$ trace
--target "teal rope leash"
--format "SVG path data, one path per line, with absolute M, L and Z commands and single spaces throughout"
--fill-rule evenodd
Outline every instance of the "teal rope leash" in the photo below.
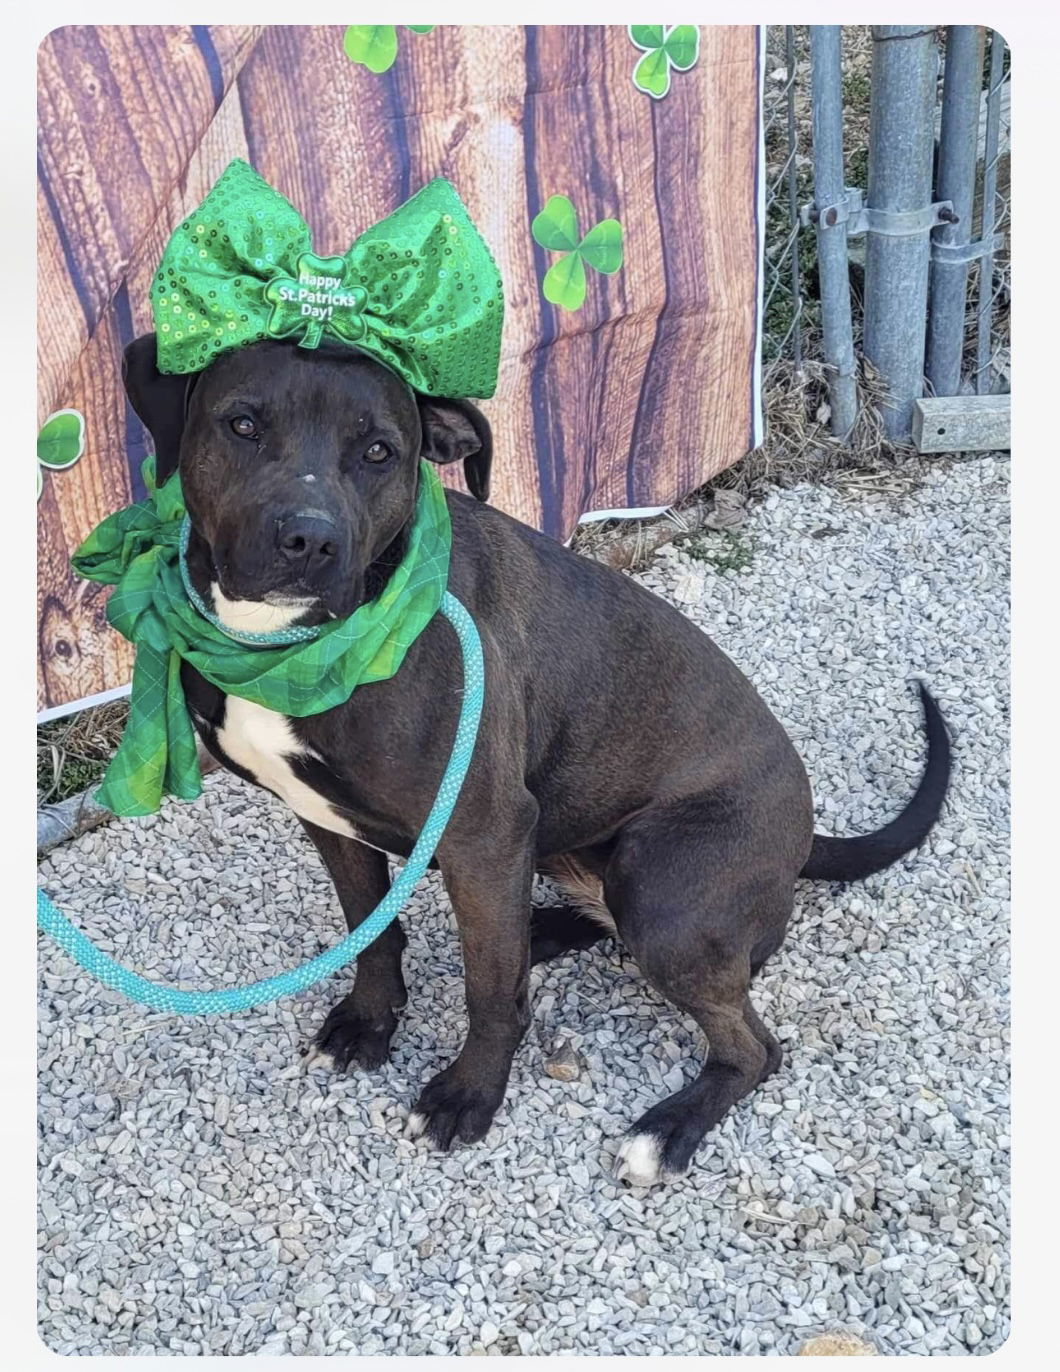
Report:
M 77 963 L 107 986 L 155 1010 L 185 1015 L 236 1013 L 306 989 L 352 962 L 398 915 L 423 875 L 453 812 L 474 751 L 484 698 L 484 667 L 481 643 L 474 621 L 464 606 L 447 590 L 439 608 L 455 630 L 461 648 L 464 678 L 462 703 L 450 758 L 428 817 L 407 862 L 376 909 L 338 944 L 298 967 L 243 987 L 210 991 L 188 991 L 154 983 L 122 966 L 100 950 L 56 908 L 43 889 L 37 890 L 37 922 Z

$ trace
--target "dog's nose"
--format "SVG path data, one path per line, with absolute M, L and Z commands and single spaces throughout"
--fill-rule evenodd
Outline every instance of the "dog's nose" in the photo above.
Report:
M 296 513 L 281 520 L 277 528 L 277 547 L 280 555 L 304 576 L 324 571 L 336 564 L 339 548 L 336 525 L 325 516 Z

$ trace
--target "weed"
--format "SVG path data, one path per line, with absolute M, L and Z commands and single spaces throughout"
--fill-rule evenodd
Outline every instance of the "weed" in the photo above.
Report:
M 678 545 L 694 560 L 709 565 L 720 574 L 729 571 L 738 573 L 750 566 L 753 559 L 753 546 L 752 541 L 728 530 L 710 533 L 696 533 L 678 541 Z

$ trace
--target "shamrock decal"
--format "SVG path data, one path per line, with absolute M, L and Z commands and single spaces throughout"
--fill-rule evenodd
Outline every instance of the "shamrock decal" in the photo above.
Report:
M 699 54 L 699 26 L 685 25 L 667 27 L 662 25 L 639 26 L 629 25 L 629 32 L 634 45 L 647 54 L 637 62 L 632 77 L 635 87 L 656 99 L 664 98 L 670 87 L 670 68 L 683 73 L 695 64 Z
M 375 26 L 361 25 L 352 25 L 346 28 L 344 39 L 344 51 L 351 61 L 362 65 L 375 74 L 385 73 L 391 67 L 396 59 L 398 48 L 396 26 L 386 25 Z M 430 33 L 435 25 L 405 25 L 409 31 L 418 34 Z
M 75 409 L 62 409 L 51 414 L 40 429 L 37 440 L 37 498 L 39 499 L 43 489 L 43 479 L 42 468 L 54 471 L 61 471 L 73 466 L 84 452 L 84 417 Z
M 355 343 L 365 336 L 366 326 L 362 313 L 367 302 L 367 293 L 361 285 L 343 284 L 348 268 L 345 259 L 340 256 L 325 258 L 309 252 L 300 255 L 296 264 L 298 277 L 275 277 L 264 287 L 264 298 L 273 308 L 266 326 L 267 331 L 272 337 L 283 338 L 302 333 L 298 346 L 313 348 L 319 346 L 324 329 L 349 343 Z
M 566 196 L 553 195 L 532 222 L 531 230 L 534 240 L 546 250 L 564 253 L 548 270 L 542 282 L 543 295 L 550 303 L 568 310 L 576 310 L 583 304 L 586 292 L 585 263 L 604 274 L 614 274 L 623 265 L 622 226 L 616 219 L 603 219 L 580 238 L 574 205 Z

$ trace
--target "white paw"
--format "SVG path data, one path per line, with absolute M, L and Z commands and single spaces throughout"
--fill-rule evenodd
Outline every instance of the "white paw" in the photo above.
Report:
M 330 1052 L 313 1045 L 303 1059 L 304 1070 L 319 1069 L 335 1072 L 337 1068 L 335 1060 Z
M 427 1118 L 419 1112 L 414 1111 L 409 1114 L 404 1131 L 406 1138 L 417 1139 L 423 1135 L 427 1127 Z
M 624 1181 L 633 1186 L 650 1187 L 670 1178 L 661 1166 L 661 1140 L 653 1134 L 638 1134 L 627 1137 L 618 1149 L 613 1168 L 615 1180 Z

